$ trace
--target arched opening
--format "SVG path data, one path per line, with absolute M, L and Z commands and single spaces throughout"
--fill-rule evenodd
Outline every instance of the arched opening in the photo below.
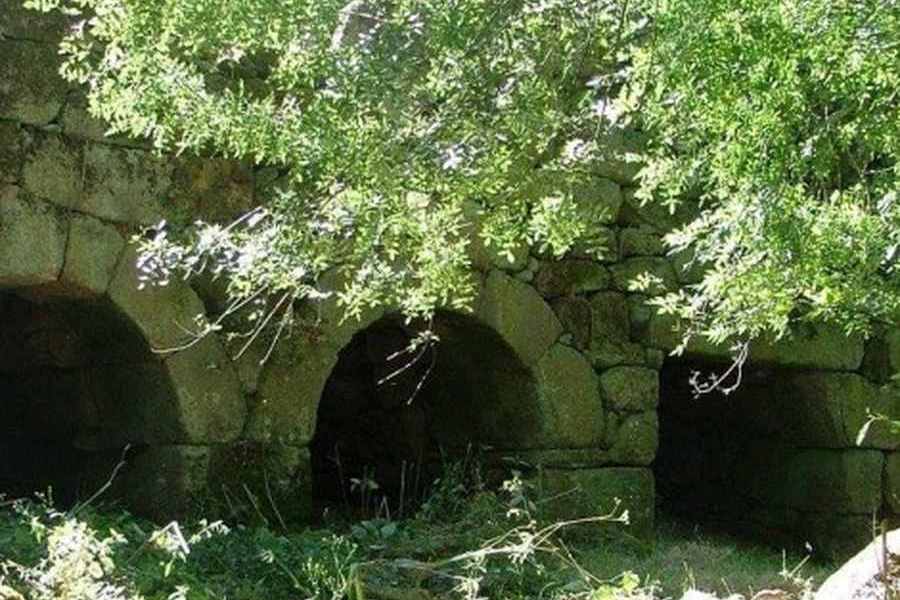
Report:
M 862 439 L 858 438 L 869 415 L 889 410 L 891 400 L 884 400 L 878 389 L 857 373 L 760 362 L 744 364 L 740 386 L 727 396 L 716 392 L 696 398 L 690 381 L 693 374 L 722 373 L 730 364 L 695 356 L 666 361 L 660 375 L 659 448 L 654 466 L 659 514 L 694 526 L 736 534 L 750 541 L 806 552 L 822 557 L 846 556 L 862 547 L 870 535 L 872 518 L 882 512 L 883 441 L 875 427 Z
M 161 362 L 149 350 L 140 332 L 107 300 L 61 295 L 60 290 L 50 291 L 24 288 L 0 292 L 0 485 L 0 493 L 9 498 L 27 497 L 52 490 L 52 499 L 64 507 L 85 499 L 98 490 L 112 473 L 128 444 L 138 451 L 155 428 L 165 426 L 175 415 L 172 391 Z M 147 399 L 152 396 L 160 400 L 148 404 Z
M 772 438 L 775 432 L 767 431 L 761 422 L 770 403 L 771 390 L 776 374 L 772 369 L 759 368 L 745 369 L 740 386 L 728 396 L 716 391 L 696 396 L 692 379 L 696 374 L 701 378 L 723 373 L 730 365 L 726 363 L 690 357 L 678 360 L 667 360 L 660 374 L 659 433 L 659 448 L 654 465 L 658 507 L 663 516 L 726 529 L 738 528 L 748 520 L 752 510 L 751 499 L 741 493 L 743 488 L 739 480 L 742 464 L 751 446 L 763 439 Z
M 539 434 L 540 420 L 536 412 L 534 374 L 525 367 L 498 333 L 470 317 L 452 313 L 440 313 L 430 326 L 440 341 L 427 349 L 405 350 L 422 328 L 405 324 L 398 316 L 386 316 L 355 335 L 339 354 L 338 360 L 325 385 L 318 411 L 316 431 L 312 445 L 313 487 L 318 515 L 326 506 L 354 510 L 368 503 L 381 503 L 395 514 L 411 511 L 427 492 L 432 481 L 440 474 L 444 457 L 460 457 L 475 448 L 503 449 L 525 447 Z M 377 490 L 364 490 L 366 482 L 378 484 Z

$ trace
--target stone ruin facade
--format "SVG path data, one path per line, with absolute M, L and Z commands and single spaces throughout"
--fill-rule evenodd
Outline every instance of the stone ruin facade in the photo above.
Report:
M 362 322 L 340 323 L 335 306 L 322 306 L 320 326 L 292 335 L 261 368 L 261 349 L 233 360 L 235 346 L 214 334 L 190 348 L 159 353 L 180 346 L 196 314 L 220 314 L 223 300 L 213 284 L 179 282 L 139 291 L 131 235 L 163 218 L 177 221 L 196 214 L 225 219 L 251 207 L 266 172 L 228 161 L 156 157 L 138 141 L 109 138 L 85 112 L 83 96 L 56 76 L 58 25 L 52 18 L 23 12 L 17 0 L 0 0 L 0 491 L 14 493 L 53 486 L 64 499 L 82 499 L 103 484 L 124 454 L 127 462 L 109 492 L 136 511 L 160 518 L 212 507 L 251 512 L 252 497 L 277 506 L 280 518 L 304 520 L 321 508 L 316 500 L 336 493 L 331 445 L 342 444 L 349 469 L 369 460 L 389 479 L 422 457 L 478 445 L 490 468 L 513 463 L 557 499 L 552 508 L 561 517 L 606 513 L 618 498 L 630 513 L 629 535 L 650 538 L 657 510 L 744 524 L 753 530 L 809 542 L 824 553 L 843 555 L 865 544 L 873 519 L 900 515 L 900 437 L 879 421 L 856 439 L 871 413 L 900 418 L 900 393 L 889 377 L 900 369 L 900 334 L 892 331 L 866 343 L 827 329 L 800 331 L 787 343 L 754 346 L 743 386 L 733 396 L 693 399 L 685 383 L 691 371 L 718 369 L 729 351 L 698 343 L 682 358 L 667 355 L 679 340 L 671 321 L 653 314 L 627 284 L 635 274 L 648 270 L 674 286 L 697 278 L 680 257 L 665 257 L 660 235 L 688 216 L 634 203 L 634 165 L 612 161 L 598 166 L 593 185 L 584 187 L 584 199 L 608 207 L 606 260 L 596 262 L 578 253 L 553 261 L 522 249 L 511 262 L 476 244 L 471 254 L 481 289 L 472 314 L 439 314 L 434 327 L 442 339 L 428 381 L 409 404 L 410 379 L 375 385 L 391 368 L 386 357 L 405 343 L 405 326 L 390 314 L 370 314 Z M 637 140 L 623 133 L 606 142 L 627 147 Z

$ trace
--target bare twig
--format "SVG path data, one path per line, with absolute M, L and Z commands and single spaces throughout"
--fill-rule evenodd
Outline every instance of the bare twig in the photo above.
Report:
M 695 398 L 717 390 L 727 396 L 736 390 L 741 385 L 743 374 L 743 368 L 749 356 L 749 342 L 742 342 L 733 347 L 735 354 L 732 363 L 726 371 L 720 375 L 714 373 L 709 375 L 708 380 L 700 382 L 700 371 L 694 371 L 689 380 Z M 725 384 L 733 376 L 733 383 Z
M 78 504 L 71 509 L 70 514 L 74 515 L 88 506 L 107 491 L 112 485 L 115 479 L 121 470 L 126 464 L 126 453 L 131 449 L 131 444 L 127 444 L 122 451 L 119 461 L 114 468 L 110 476 L 104 484 L 91 496 L 84 502 Z
M 285 532 L 287 532 L 288 528 L 284 519 L 281 514 L 276 502 L 275 501 L 271 490 L 268 473 L 268 470 L 264 470 L 264 480 L 267 497 L 274 513 L 279 522 L 280 525 Z

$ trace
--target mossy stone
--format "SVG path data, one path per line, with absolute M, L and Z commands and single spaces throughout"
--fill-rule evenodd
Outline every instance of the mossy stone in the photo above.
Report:
M 180 423 L 187 441 L 199 444 L 221 443 L 234 441 L 242 434 L 247 416 L 247 407 L 241 392 L 241 387 L 233 366 L 215 334 L 209 334 L 201 342 L 165 358 L 165 368 L 171 379 L 177 402 Z
M 601 265 L 595 262 L 586 260 L 571 260 L 566 260 L 545 262 L 538 271 L 534 279 L 534 286 L 543 296 L 548 298 L 599 291 L 607 288 L 610 280 L 609 272 Z
M 27 144 L 27 136 L 22 127 L 17 123 L 0 121 L 0 184 L 14 184 L 19 182 L 21 177 L 21 168 L 24 161 L 24 155 Z
M 0 35 L 0 54 L 3 58 L 4 72 L 0 84 L 0 118 L 35 125 L 45 125 L 57 118 L 65 101 L 68 89 L 66 84 L 57 73 L 59 65 L 58 50 L 54 44 L 48 44 L 4 39 Z
M 655 294 L 664 291 L 673 291 L 677 289 L 677 279 L 670 263 L 661 257 L 631 257 L 610 267 L 612 278 L 612 288 L 624 292 L 629 291 L 634 281 L 641 275 L 645 273 L 657 278 L 663 287 L 662 291 L 656 286 L 647 293 Z
M 6 37 L 16 40 L 26 40 L 30 42 L 45 42 L 55 44 L 60 41 L 66 25 L 66 17 L 58 11 L 46 12 L 24 8 L 22 0 L 0 0 L 0 38 Z M 50 73 L 44 72 L 41 76 L 46 76 Z M 57 72 L 54 68 L 52 73 Z
M 50 206 L 39 202 L 26 202 L 21 196 L 19 188 L 9 186 L 0 188 L 0 287 L 30 287 L 55 284 L 63 267 L 68 225 L 67 220 Z
M 799 449 L 773 444 L 769 441 L 761 441 L 747 449 L 742 455 L 735 472 L 735 482 L 740 492 L 763 504 L 825 514 L 845 514 L 870 515 L 882 506 L 882 474 L 885 456 L 880 451 L 851 449 L 840 450 L 822 449 Z
M 496 331 L 511 348 L 524 366 L 534 365 L 557 340 L 563 331 L 562 325 L 550 307 L 532 287 L 494 269 L 488 274 L 482 292 L 476 303 L 475 317 L 484 324 Z
M 551 306 L 566 332 L 571 334 L 574 347 L 582 351 L 587 350 L 591 344 L 593 316 L 591 304 L 586 299 L 578 297 L 561 297 L 551 302 Z
M 641 412 L 655 409 L 659 396 L 659 375 L 657 371 L 642 367 L 626 366 L 612 367 L 600 375 L 600 384 L 604 399 L 612 409 L 620 411 L 635 412 Z
M 655 230 L 649 227 L 631 227 L 622 229 L 619 235 L 621 257 L 628 258 L 636 256 L 658 256 L 664 254 L 665 249 L 663 244 L 661 235 Z
M 534 367 L 541 415 L 542 445 L 568 448 L 596 446 L 602 444 L 604 429 L 604 409 L 600 395 L 597 377 L 588 361 L 577 350 L 556 343 Z
M 645 466 L 650 465 L 655 458 L 659 442 L 659 421 L 656 411 L 648 411 L 624 416 L 612 437 L 612 446 L 609 452 L 610 461 L 616 464 L 627 465 Z
M 126 241 L 116 229 L 96 219 L 82 215 L 75 215 L 71 218 L 65 262 L 60 281 L 63 285 L 77 293 L 89 296 L 99 296 L 104 294 L 114 273 Z

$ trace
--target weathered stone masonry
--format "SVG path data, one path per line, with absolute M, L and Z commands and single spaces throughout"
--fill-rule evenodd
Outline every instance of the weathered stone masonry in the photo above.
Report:
M 342 347 L 383 314 L 368 315 L 362 323 L 339 324 L 334 306 L 324 306 L 321 330 L 314 336 L 293 335 L 262 369 L 253 351 L 234 361 L 226 340 L 211 336 L 191 348 L 161 353 L 153 350 L 178 348 L 197 313 L 217 313 L 219 299 L 207 287 L 174 281 L 168 287 L 139 290 L 130 234 L 165 217 L 176 221 L 194 212 L 221 219 L 253 205 L 260 178 L 255 170 L 226 160 L 158 159 L 138 142 L 105 138 L 102 126 L 86 116 L 81 95 L 56 76 L 57 22 L 19 9 L 17 0 L 0 0 L 0 312 L 0 401 L 12 407 L 0 416 L 0 436 L 26 429 L 31 443 L 42 443 L 46 424 L 65 418 L 52 435 L 85 456 L 85 467 L 76 469 L 85 488 L 102 476 L 131 443 L 130 463 L 118 482 L 120 495 L 136 509 L 157 516 L 180 513 L 206 501 L 234 507 L 248 491 L 275 498 L 286 516 L 308 517 L 311 493 L 310 454 L 319 400 Z M 536 467 L 542 487 L 564 493 L 555 510 L 568 516 L 606 512 L 619 497 L 630 510 L 635 536 L 650 535 L 655 512 L 654 471 L 659 435 L 660 370 L 674 362 L 666 355 L 678 340 L 670 322 L 651 313 L 641 296 L 627 291 L 634 274 L 649 270 L 674 286 L 697 277 L 681 257 L 665 257 L 660 235 L 684 217 L 633 202 L 634 165 L 611 161 L 597 165 L 593 184 L 583 189 L 583 200 L 607 207 L 605 259 L 596 262 L 577 252 L 559 262 L 521 250 L 511 263 L 476 244 L 471 252 L 482 288 L 469 322 L 492 332 L 529 377 L 530 393 L 524 398 L 500 392 L 478 400 L 491 415 L 521 407 L 523 425 L 493 435 L 498 454 L 513 455 Z M 900 418 L 900 398 L 888 375 L 900 369 L 900 334 L 892 333 L 867 344 L 824 330 L 799 333 L 790 343 L 753 348 L 753 361 L 776 368 L 771 382 L 745 388 L 740 397 L 742 424 L 755 433 L 729 466 L 730 485 L 748 506 L 748 520 L 789 530 L 825 549 L 848 551 L 866 538 L 872 514 L 900 515 L 900 441 L 876 425 L 858 447 L 855 438 L 870 411 Z M 728 355 L 721 349 L 698 345 L 685 360 L 706 366 Z M 636 141 L 622 133 L 606 143 L 627 146 Z M 679 462 L 669 455 L 659 465 Z

